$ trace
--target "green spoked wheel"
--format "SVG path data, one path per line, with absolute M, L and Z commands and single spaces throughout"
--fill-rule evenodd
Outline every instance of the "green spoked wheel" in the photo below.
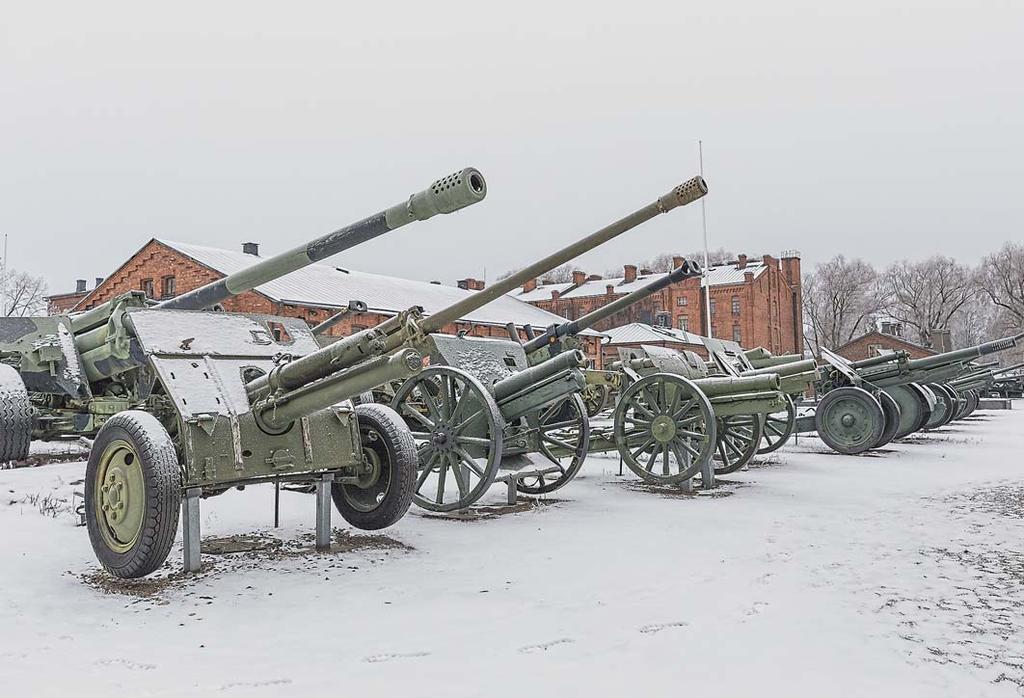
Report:
M 882 433 L 878 441 L 872 448 L 880 448 L 891 442 L 895 435 L 899 427 L 901 414 L 899 404 L 887 393 L 881 390 L 874 394 L 879 401 L 882 408 L 885 419 L 885 425 Z
M 413 500 L 417 505 L 432 511 L 447 512 L 466 508 L 478 500 L 493 483 L 502 458 L 504 421 L 493 398 L 480 381 L 464 371 L 446 366 L 432 366 L 406 381 L 396 392 L 391 406 L 410 427 L 416 448 L 418 469 Z
M 717 433 L 716 450 L 714 457 L 714 471 L 716 475 L 725 475 L 740 469 L 756 455 L 762 438 L 763 424 L 761 415 L 734 415 L 717 419 L 716 429 Z
M 943 386 L 936 384 L 930 384 L 926 386 L 932 392 L 936 399 L 936 404 L 922 428 L 924 430 L 931 430 L 939 427 L 948 422 L 949 418 L 956 406 L 955 400 L 944 390 Z
M 537 474 L 521 478 L 518 485 L 519 491 L 532 495 L 546 494 L 555 491 L 573 479 L 581 468 L 589 449 L 590 425 L 584 400 L 578 395 L 573 395 L 529 417 L 528 422 L 537 430 L 540 454 L 553 465 L 547 468 L 539 467 Z
M 694 383 L 680 376 L 662 373 L 648 376 L 630 385 L 622 394 L 613 413 L 613 435 L 617 449 L 625 464 L 644 481 L 661 484 L 678 484 L 695 476 L 712 459 L 716 442 L 716 423 L 710 402 Z
M 791 396 L 785 394 L 786 410 L 766 415 L 764 419 L 760 446 L 755 453 L 762 455 L 774 452 L 787 442 L 794 432 L 796 420 L 796 408 L 795 403 Z
M 878 441 L 884 429 L 885 417 L 879 402 L 869 391 L 854 387 L 843 387 L 829 391 L 818 404 L 815 415 L 815 424 L 819 437 L 836 452 L 852 455 L 871 449 Z
M 909 383 L 904 385 L 891 386 L 884 389 L 898 404 L 900 408 L 900 424 L 893 438 L 900 439 L 918 430 L 926 421 L 934 405 L 934 400 L 930 398 L 930 391 L 926 392 L 923 387 L 914 383 Z
M 410 507 L 417 473 L 417 459 L 414 441 L 397 413 L 388 406 L 372 404 L 360 404 L 355 407 L 363 456 L 362 468 L 355 483 L 333 483 L 331 493 L 335 506 L 346 521 L 355 527 L 366 530 L 376 530 L 390 526 L 403 517 Z
M 593 417 L 604 411 L 609 405 L 611 394 L 610 388 L 606 385 L 595 385 L 587 384 L 581 394 L 581 396 L 586 408 L 586 416 Z
M 86 469 L 85 492 L 86 521 L 91 544 L 100 563 L 113 575 L 124 578 L 134 578 L 144 576 L 155 570 L 166 560 L 176 535 L 181 494 L 181 474 L 173 442 L 162 424 L 152 415 L 139 411 L 128 411 L 117 414 L 107 421 L 98 433 L 92 447 Z

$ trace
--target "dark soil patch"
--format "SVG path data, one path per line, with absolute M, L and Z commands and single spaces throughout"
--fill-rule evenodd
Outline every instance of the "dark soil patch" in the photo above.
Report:
M 537 499 L 526 497 L 519 497 L 517 503 L 513 505 L 498 505 L 476 506 L 455 512 L 434 512 L 425 510 L 417 512 L 417 515 L 426 518 L 454 521 L 474 521 L 497 518 L 502 516 L 540 510 L 552 505 L 560 503 L 565 500 L 551 498 Z

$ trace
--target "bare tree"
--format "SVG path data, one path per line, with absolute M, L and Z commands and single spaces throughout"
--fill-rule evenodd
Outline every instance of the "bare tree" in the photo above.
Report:
M 892 318 L 916 329 L 919 341 L 923 344 L 929 344 L 932 330 L 949 329 L 953 318 L 978 291 L 971 272 L 966 266 L 958 264 L 953 258 L 937 255 L 922 261 L 913 263 L 904 260 L 889 267 L 885 274 L 883 282 L 887 298 L 886 311 Z
M 978 282 L 982 292 L 988 300 L 1000 309 L 1005 321 L 1018 331 L 1024 329 L 1024 245 L 1008 242 L 997 252 L 984 258 L 978 273 Z
M 803 303 L 806 327 L 806 339 L 816 355 L 822 347 L 836 349 L 860 334 L 870 330 L 873 317 L 883 306 L 878 280 L 878 274 L 871 265 L 860 259 L 847 260 L 842 254 L 817 266 L 814 271 L 805 278 L 803 286 Z
M 31 315 L 42 314 L 46 313 L 46 297 L 47 287 L 43 277 L 36 277 L 24 272 L 9 270 L 6 281 L 6 300 L 5 308 L 7 317 L 16 316 L 21 317 Z
M 709 265 L 723 264 L 733 260 L 737 259 L 737 255 L 725 248 L 718 248 L 713 250 L 709 250 Z M 704 261 L 704 254 L 703 250 L 699 250 L 683 255 L 687 259 L 698 261 L 703 265 Z

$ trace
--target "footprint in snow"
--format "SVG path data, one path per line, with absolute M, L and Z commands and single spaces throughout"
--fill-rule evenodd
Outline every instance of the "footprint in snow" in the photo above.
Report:
M 122 658 L 107 658 L 95 661 L 94 664 L 104 666 L 121 666 L 127 669 L 134 670 L 142 670 L 147 671 L 156 669 L 156 664 L 140 663 L 135 662 Z
M 650 634 L 657 633 L 663 630 L 678 628 L 687 627 L 689 623 L 682 621 L 675 621 L 677 622 L 659 623 L 649 624 L 639 627 L 639 633 Z
M 430 652 L 412 652 L 410 653 L 384 653 L 370 656 L 363 658 L 363 661 L 367 663 L 377 663 L 401 659 L 417 658 L 429 656 Z
M 570 644 L 574 642 L 572 639 L 563 638 L 543 643 L 521 647 L 518 651 L 521 653 L 532 653 L 540 651 L 546 651 L 553 647 L 566 644 Z

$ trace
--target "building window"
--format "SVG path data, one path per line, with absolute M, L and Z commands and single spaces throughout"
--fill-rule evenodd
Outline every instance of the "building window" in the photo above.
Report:
M 671 325 L 671 318 L 669 314 L 663 312 L 659 312 L 656 316 L 656 326 L 665 328 L 669 328 Z
M 166 276 L 162 278 L 162 288 L 161 290 L 162 298 L 169 298 L 174 297 L 176 293 L 175 278 L 174 276 Z
M 882 354 L 883 345 L 879 344 L 868 344 L 868 352 L 869 356 L 878 356 Z
M 677 318 L 678 329 L 684 331 L 688 331 L 688 317 L 684 315 Z
M 742 336 L 741 329 L 740 325 L 734 325 L 732 329 L 732 341 L 742 344 Z
M 147 298 L 154 298 L 154 282 L 152 278 L 146 278 L 141 281 L 140 289 L 143 291 Z
M 711 298 L 710 303 L 710 312 L 713 316 L 714 315 L 716 314 L 716 300 Z
M 679 297 L 676 299 L 676 303 L 678 307 L 684 307 L 688 306 L 688 299 L 685 297 Z
M 739 296 L 732 296 L 731 301 L 732 315 L 740 315 L 741 309 L 740 299 Z

